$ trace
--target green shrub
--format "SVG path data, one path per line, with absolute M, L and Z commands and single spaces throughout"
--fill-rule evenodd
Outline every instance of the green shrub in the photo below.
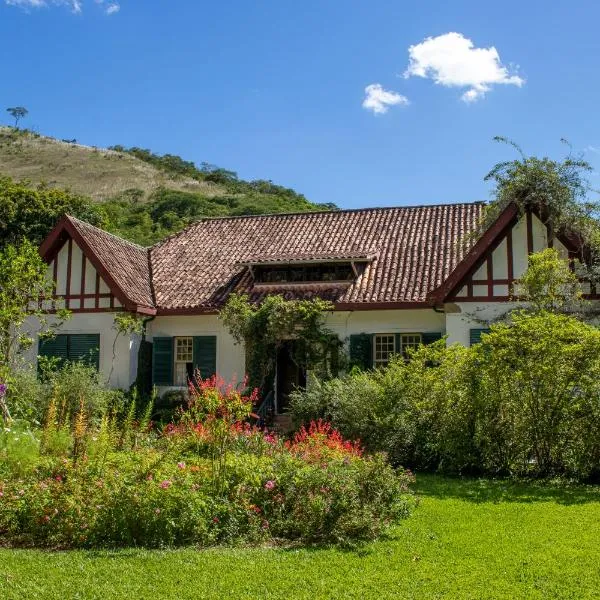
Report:
M 11 477 L 18 478 L 26 475 L 37 465 L 39 458 L 39 440 L 35 432 L 33 432 L 23 423 L 15 422 L 9 427 L 0 428 L 0 477 Z
M 7 389 L 6 401 L 11 415 L 13 419 L 30 423 L 33 426 L 38 426 L 42 423 L 46 406 L 46 391 L 44 387 L 33 370 L 28 369 L 26 370 L 20 370 L 12 373 Z
M 486 400 L 478 406 L 476 442 L 481 452 L 483 467 L 490 472 L 507 472 L 521 475 L 534 474 L 543 476 L 561 474 L 584 478 L 600 472 L 600 330 L 571 317 L 544 312 L 534 315 L 522 312 L 514 315 L 510 323 L 497 325 L 473 351 L 480 398 Z
M 584 479 L 600 475 L 600 330 L 573 317 L 543 312 L 535 313 L 518 312 L 506 323 L 493 325 L 480 344 L 467 348 L 457 345 L 448 348 L 441 342 L 417 350 L 408 362 L 396 359 L 384 370 L 353 374 L 326 382 L 310 381 L 309 390 L 293 394 L 291 407 L 298 423 L 317 418 L 329 418 L 345 437 L 360 438 L 370 451 L 385 451 L 393 462 L 421 469 L 526 476 L 562 475 Z
M 117 412 L 123 410 L 125 403 L 125 398 L 122 392 L 109 389 L 96 369 L 79 362 L 66 363 L 60 370 L 50 372 L 47 376 L 43 401 L 44 414 L 53 399 L 55 403 L 58 413 L 59 422 L 69 421 L 76 415 L 83 403 L 87 419 L 98 423 L 101 418 L 110 408 L 114 408 Z

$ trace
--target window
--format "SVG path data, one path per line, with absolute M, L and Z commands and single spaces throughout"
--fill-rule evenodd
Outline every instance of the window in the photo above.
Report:
M 392 356 L 396 351 L 395 342 L 395 335 L 391 334 L 376 334 L 374 337 L 374 367 L 386 367 Z
M 40 339 L 38 349 L 38 355 L 51 364 L 59 368 L 63 366 L 65 362 L 81 362 L 99 369 L 99 358 L 100 338 L 100 334 L 60 334 L 51 338 L 45 339 Z
M 186 386 L 189 380 L 193 375 L 193 337 L 177 337 L 175 340 L 175 385 L 182 386 Z
M 470 329 L 470 346 L 476 345 L 481 342 L 481 337 L 482 335 L 490 333 L 490 328 L 477 328 L 475 329 Z
M 421 334 L 401 334 L 400 337 L 401 346 L 400 351 L 404 359 L 409 359 L 409 350 L 417 348 L 422 342 L 422 338 Z
M 401 354 L 405 359 L 409 359 L 409 351 L 416 348 L 422 344 L 422 334 L 418 333 L 411 334 L 375 334 L 373 346 L 373 366 L 378 367 L 387 366 L 393 354 Z
M 326 263 L 324 264 L 288 265 L 256 266 L 254 270 L 255 281 L 259 283 L 294 283 L 317 282 L 349 282 L 355 279 L 355 274 L 351 263 Z

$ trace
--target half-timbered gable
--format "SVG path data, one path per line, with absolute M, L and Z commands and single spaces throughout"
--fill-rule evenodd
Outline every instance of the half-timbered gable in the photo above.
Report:
M 48 264 L 48 274 L 55 283 L 56 298 L 67 308 L 74 312 L 113 312 L 117 310 L 126 310 L 143 314 L 154 314 L 148 250 L 66 215 L 40 247 L 40 253 Z
M 573 259 L 579 256 L 581 251 L 571 240 L 564 236 L 550 236 L 547 226 L 535 212 L 529 211 L 520 215 L 513 204 L 507 208 L 492 227 L 479 240 L 442 286 L 429 295 L 438 305 L 447 302 L 505 302 L 519 299 L 518 281 L 527 269 L 529 255 L 549 247 L 555 247 L 564 259 Z M 589 298 L 598 298 L 597 294 L 588 281 L 582 281 L 583 293 Z
M 74 312 L 94 312 L 113 311 L 117 309 L 122 309 L 123 305 L 101 275 L 92 262 L 73 239 L 69 237 L 51 261 L 48 267 L 48 275 L 55 284 L 55 296 L 62 306 Z

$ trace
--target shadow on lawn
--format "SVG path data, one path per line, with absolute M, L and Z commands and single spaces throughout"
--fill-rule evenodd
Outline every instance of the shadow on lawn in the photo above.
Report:
M 592 502 L 600 502 L 600 485 L 585 485 L 559 481 L 513 481 L 502 479 L 497 480 L 480 478 L 451 477 L 429 474 L 417 474 L 414 490 L 418 496 L 442 499 L 454 499 L 478 503 L 519 502 L 523 503 L 540 502 L 555 502 L 559 504 L 568 505 L 580 504 Z

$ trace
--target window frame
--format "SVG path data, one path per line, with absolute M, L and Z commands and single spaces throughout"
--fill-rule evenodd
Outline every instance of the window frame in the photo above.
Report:
M 174 348 L 173 355 L 173 381 L 175 386 L 187 386 L 189 379 L 188 365 L 191 364 L 193 370 L 194 360 L 194 336 L 174 336 L 173 341 Z M 192 360 L 182 359 L 179 358 L 179 352 L 180 348 L 178 342 L 183 340 L 188 340 L 189 342 L 186 349 L 188 352 L 187 356 Z M 185 382 L 181 382 L 180 379 L 178 369 L 178 365 L 185 365 Z
M 400 348 L 398 353 L 401 354 L 404 359 L 408 361 L 409 357 L 405 351 L 405 345 L 404 338 L 418 338 L 418 340 L 415 344 L 414 342 L 407 343 L 406 347 L 415 349 L 419 346 L 423 344 L 423 337 L 422 333 L 400 333 Z
M 391 333 L 377 333 L 373 334 L 372 351 L 372 362 L 374 368 L 380 368 L 388 366 L 393 355 L 401 355 L 405 361 L 410 358 L 404 348 L 416 348 L 423 343 L 423 336 L 421 332 L 413 332 Z M 378 349 L 377 346 L 378 338 L 384 337 L 390 338 L 394 341 L 392 342 L 393 350 L 389 351 L 388 358 L 386 359 L 377 358 Z M 404 341 L 408 338 L 414 338 L 410 341 Z
M 384 368 L 388 366 L 392 356 L 396 355 L 396 334 L 392 333 L 377 333 L 373 335 L 373 351 L 372 360 L 374 368 Z M 392 342 L 392 350 L 390 351 L 387 359 L 378 359 L 377 356 L 378 349 L 377 346 L 378 338 L 384 338 L 382 337 L 391 338 Z

